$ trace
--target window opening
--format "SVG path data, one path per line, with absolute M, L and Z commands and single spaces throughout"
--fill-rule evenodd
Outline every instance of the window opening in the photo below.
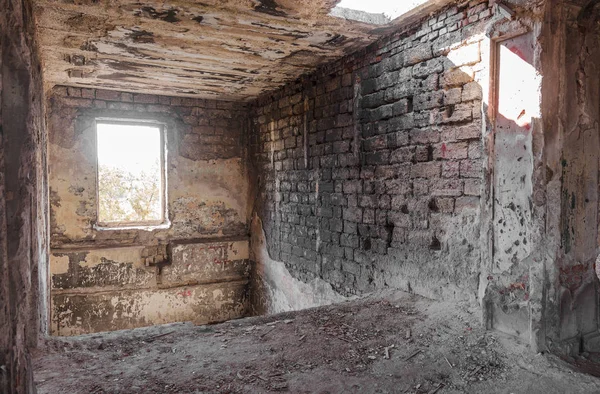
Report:
M 390 23 L 395 19 L 427 3 L 430 0 L 405 0 L 401 1 L 383 0 L 340 0 L 331 11 L 330 15 L 333 16 L 355 21 L 379 25 L 384 25 Z
M 97 149 L 97 164 L 98 226 L 105 227 L 156 226 L 165 224 L 166 214 L 165 210 L 164 139 L 164 125 L 152 123 L 140 123 L 97 120 L 96 125 Z

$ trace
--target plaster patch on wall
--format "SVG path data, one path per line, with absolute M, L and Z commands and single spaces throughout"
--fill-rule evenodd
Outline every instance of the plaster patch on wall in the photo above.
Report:
M 132 247 L 94 249 L 85 251 L 53 250 L 51 254 L 50 269 L 53 290 L 64 289 L 71 289 L 92 288 L 96 286 L 107 286 L 111 288 L 120 288 L 132 285 L 143 287 L 151 286 L 156 284 L 155 269 L 146 267 L 142 256 L 143 246 Z
M 228 250 L 228 255 L 230 259 L 236 259 L 234 260 L 243 259 L 249 259 L 250 255 L 249 247 L 249 243 L 246 241 L 238 241 L 230 244 Z
M 107 260 L 116 261 L 120 261 L 131 264 L 135 267 L 143 267 L 142 260 L 142 251 L 143 247 L 125 247 L 123 248 L 106 249 L 94 250 L 90 250 L 87 255 L 84 261 L 83 261 L 78 264 L 82 267 L 91 268 L 99 265 Z
M 493 273 L 498 274 L 508 271 L 529 256 L 531 252 L 532 201 L 533 189 L 532 181 L 533 173 L 533 142 L 532 117 L 539 116 L 539 90 L 540 82 L 539 75 L 532 66 L 535 43 L 533 34 L 529 33 L 502 42 L 499 46 L 498 95 L 498 112 L 495 123 L 494 168 L 494 260 Z M 522 69 L 520 73 L 513 73 L 516 68 Z
M 223 282 L 227 281 L 247 279 L 250 272 L 250 266 L 247 255 L 237 254 L 230 252 L 239 248 L 248 251 L 248 241 L 238 241 L 236 242 L 223 242 L 188 244 L 180 244 L 172 246 L 172 260 L 170 264 L 163 267 L 160 275 L 161 285 L 176 285 L 196 283 Z
M 69 257 L 62 255 L 58 256 L 53 253 L 50 257 L 50 271 L 51 275 L 56 274 L 64 274 L 68 272 L 69 268 Z
M 271 259 L 267 250 L 266 240 L 261 219 L 254 215 L 251 224 L 251 256 L 256 263 L 255 280 L 259 282 L 257 286 L 260 293 L 252 296 L 257 300 L 253 306 L 260 313 L 271 314 L 304 309 L 348 301 L 356 297 L 345 297 L 336 292 L 330 284 L 319 278 L 315 278 L 305 283 L 293 277 L 283 263 Z
M 169 188 L 169 199 L 172 203 L 173 225 L 175 230 L 190 234 L 203 233 L 207 230 L 217 233 L 235 233 L 238 227 L 244 227 L 247 215 L 247 205 L 245 200 L 247 195 L 247 182 L 241 158 L 237 158 L 225 160 L 196 161 L 181 157 L 176 157 L 172 162 L 172 169 L 169 174 L 169 183 L 178 186 Z M 193 223 L 196 228 L 188 227 Z
M 167 289 L 129 291 L 88 294 L 53 294 L 52 299 L 52 308 L 55 312 L 52 321 L 52 334 L 64 336 L 123 329 L 175 322 L 190 321 L 201 324 L 223 321 L 244 316 L 246 309 L 246 281 L 235 282 Z
M 76 142 L 72 149 L 67 149 L 55 144 L 49 143 L 49 157 L 62 159 L 50 161 L 49 166 L 51 181 L 50 189 L 54 198 L 51 205 L 52 213 L 52 225 L 51 232 L 53 236 L 60 236 L 69 239 L 79 239 L 92 237 L 91 224 L 95 216 L 96 208 L 94 204 L 96 191 L 95 176 L 88 176 L 96 173 L 90 161 L 92 157 L 86 153 L 91 151 L 89 147 L 91 143 L 89 139 L 83 139 Z
M 479 279 L 479 271 L 480 251 L 478 247 L 478 240 L 480 233 L 479 199 L 475 199 L 472 206 L 458 211 L 454 215 L 440 214 L 431 215 L 431 226 L 438 229 L 434 235 L 439 242 L 439 250 L 430 250 L 430 237 L 421 239 L 421 247 L 417 243 L 407 248 L 401 246 L 389 248 L 387 256 L 368 255 L 372 267 L 368 272 L 372 275 L 374 288 L 365 290 L 375 290 L 375 288 L 394 288 L 436 299 L 454 299 L 477 304 L 477 286 Z M 422 235 L 415 232 L 415 238 Z

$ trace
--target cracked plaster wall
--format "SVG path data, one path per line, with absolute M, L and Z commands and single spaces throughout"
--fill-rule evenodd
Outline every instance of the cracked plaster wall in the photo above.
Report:
M 547 239 L 545 305 L 542 321 L 548 347 L 555 352 L 573 355 L 583 351 L 598 351 L 600 344 L 598 317 L 599 303 L 598 280 L 596 263 L 599 249 L 598 226 L 599 149 L 600 85 L 599 71 L 600 53 L 598 46 L 599 31 L 597 25 L 600 15 L 595 1 L 551 1 L 547 14 L 547 36 L 545 73 L 548 82 L 544 91 L 545 151 L 545 169 L 547 181 Z
M 246 123 L 246 106 L 228 102 L 127 93 L 89 89 L 57 87 L 51 93 L 49 123 L 50 133 L 49 156 L 51 222 L 52 332 L 58 335 L 69 335 L 178 321 L 213 322 L 243 316 L 247 308 L 247 286 L 250 266 L 248 247 L 248 191 L 243 130 Z M 97 219 L 95 134 L 94 121 L 96 117 L 123 119 L 151 119 L 166 124 L 167 157 L 166 161 L 168 214 L 171 225 L 168 229 L 140 230 L 97 230 L 94 225 Z
M 34 393 L 33 374 L 29 351 L 37 346 L 38 338 L 47 332 L 48 238 L 46 163 L 46 131 L 44 119 L 45 107 L 40 63 L 34 31 L 33 7 L 30 1 L 1 1 L 0 30 L 0 393 Z

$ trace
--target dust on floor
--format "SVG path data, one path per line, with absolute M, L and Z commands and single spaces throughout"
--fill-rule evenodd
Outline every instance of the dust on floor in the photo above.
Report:
M 52 338 L 35 358 L 36 378 L 38 393 L 268 393 L 272 392 L 317 393 L 600 393 L 600 379 L 577 372 L 568 364 L 552 356 L 532 353 L 529 348 L 497 333 L 485 331 L 478 322 L 478 315 L 465 306 L 436 302 L 398 292 L 383 294 L 332 306 L 270 316 L 248 318 L 210 326 L 196 326 L 190 323 L 176 324 L 69 338 Z

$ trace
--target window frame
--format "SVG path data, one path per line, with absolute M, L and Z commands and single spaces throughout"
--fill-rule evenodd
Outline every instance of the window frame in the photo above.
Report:
M 171 224 L 168 217 L 167 180 L 166 166 L 167 156 L 167 125 L 163 122 L 152 119 L 139 119 L 96 117 L 94 121 L 95 173 L 96 201 L 95 205 L 96 211 L 96 219 L 93 226 L 95 230 L 131 230 L 135 229 L 144 230 L 164 229 L 169 228 Z M 160 147 L 161 203 L 161 220 L 142 221 L 104 222 L 100 221 L 100 204 L 98 138 L 98 124 L 110 124 L 128 126 L 150 126 L 158 128 L 160 137 Z

